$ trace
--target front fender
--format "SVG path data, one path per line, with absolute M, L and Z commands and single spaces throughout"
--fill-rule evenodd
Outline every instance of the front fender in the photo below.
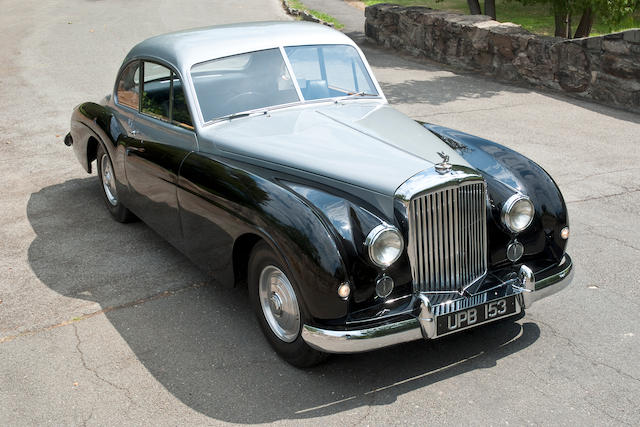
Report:
M 491 264 L 495 265 L 506 262 L 506 247 L 509 241 L 516 238 L 524 244 L 526 250 L 521 262 L 542 256 L 558 263 L 565 251 L 566 243 L 560 236 L 561 229 L 568 225 L 567 208 L 559 188 L 546 171 L 532 160 L 500 144 L 458 131 L 437 125 L 422 123 L 424 127 L 431 131 L 459 153 L 470 165 L 481 173 L 487 182 L 494 225 L 489 230 Z M 534 204 L 535 214 L 534 221 L 525 231 L 516 236 L 504 228 L 500 219 L 500 211 L 507 198 L 515 192 L 519 192 L 529 197 Z
M 337 295 L 338 286 L 349 279 L 342 255 L 343 250 L 325 225 L 322 218 L 299 196 L 275 180 L 267 179 L 237 163 L 232 163 L 205 153 L 192 153 L 183 161 L 179 181 L 179 198 L 186 251 L 195 262 L 209 270 L 221 271 L 232 265 L 232 250 L 234 243 L 239 237 L 249 233 L 263 237 L 280 256 L 290 272 L 302 298 L 302 302 L 314 319 L 325 320 L 343 319 L 347 314 L 349 304 Z

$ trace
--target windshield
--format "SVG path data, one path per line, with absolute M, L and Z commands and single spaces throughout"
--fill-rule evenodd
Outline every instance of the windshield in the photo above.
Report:
M 191 72 L 194 86 L 202 114 L 205 122 L 239 112 L 299 101 L 297 93 L 279 49 L 278 48 L 236 55 L 199 64 L 193 66 Z
M 309 100 L 338 97 L 359 93 L 377 95 L 374 85 L 357 51 L 352 46 L 344 45 L 316 45 L 314 46 L 298 46 L 286 47 L 285 50 L 304 99 Z
M 276 48 L 230 56 L 194 65 L 191 70 L 191 74 L 200 109 L 205 122 L 223 118 L 231 118 L 238 113 L 302 101 L 356 95 L 378 95 L 372 80 L 355 48 L 347 45 L 313 45 L 284 47 L 294 78 L 290 73 L 280 49 Z M 298 96 L 296 82 L 302 97 Z

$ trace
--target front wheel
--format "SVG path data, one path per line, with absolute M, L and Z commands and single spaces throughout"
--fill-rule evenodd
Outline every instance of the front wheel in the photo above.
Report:
M 271 248 L 264 242 L 260 242 L 254 248 L 250 257 L 248 274 L 249 294 L 253 308 L 264 334 L 272 346 L 281 357 L 292 365 L 303 368 L 315 365 L 326 359 L 327 355 L 312 348 L 302 339 L 301 332 L 306 315 L 303 307 L 300 303 L 296 288 L 282 264 Z
M 123 223 L 132 221 L 136 217 L 119 201 L 116 185 L 116 178 L 112 162 L 103 145 L 99 143 L 97 149 L 97 153 L 96 158 L 97 162 L 98 176 L 100 181 L 102 192 L 107 208 L 113 217 L 118 221 Z

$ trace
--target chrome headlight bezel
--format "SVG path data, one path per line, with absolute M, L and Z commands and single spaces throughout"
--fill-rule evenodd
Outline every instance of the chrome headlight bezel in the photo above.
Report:
M 368 250 L 369 258 L 373 264 L 382 269 L 386 269 L 395 263 L 401 256 L 404 251 L 404 240 L 399 230 L 394 226 L 387 224 L 380 224 L 370 231 L 367 236 L 364 243 Z M 390 232 L 397 240 L 399 249 L 396 255 L 390 260 L 382 260 L 376 256 L 376 252 L 379 248 L 375 247 L 379 244 L 381 244 L 381 238 Z
M 529 197 L 521 194 L 515 194 L 507 199 L 502 208 L 501 216 L 502 222 L 507 229 L 513 233 L 519 233 L 527 229 L 531 224 L 535 215 L 535 208 Z M 511 216 L 515 207 L 519 203 L 528 203 L 532 212 L 525 225 L 518 228 L 514 226 Z

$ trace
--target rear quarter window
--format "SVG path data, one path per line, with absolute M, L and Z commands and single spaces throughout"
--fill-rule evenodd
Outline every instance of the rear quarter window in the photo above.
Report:
M 120 76 L 120 80 L 118 82 L 116 94 L 118 103 L 124 105 L 128 106 L 137 110 L 139 106 L 140 82 L 139 76 L 140 72 L 140 61 L 135 61 L 126 67 Z

